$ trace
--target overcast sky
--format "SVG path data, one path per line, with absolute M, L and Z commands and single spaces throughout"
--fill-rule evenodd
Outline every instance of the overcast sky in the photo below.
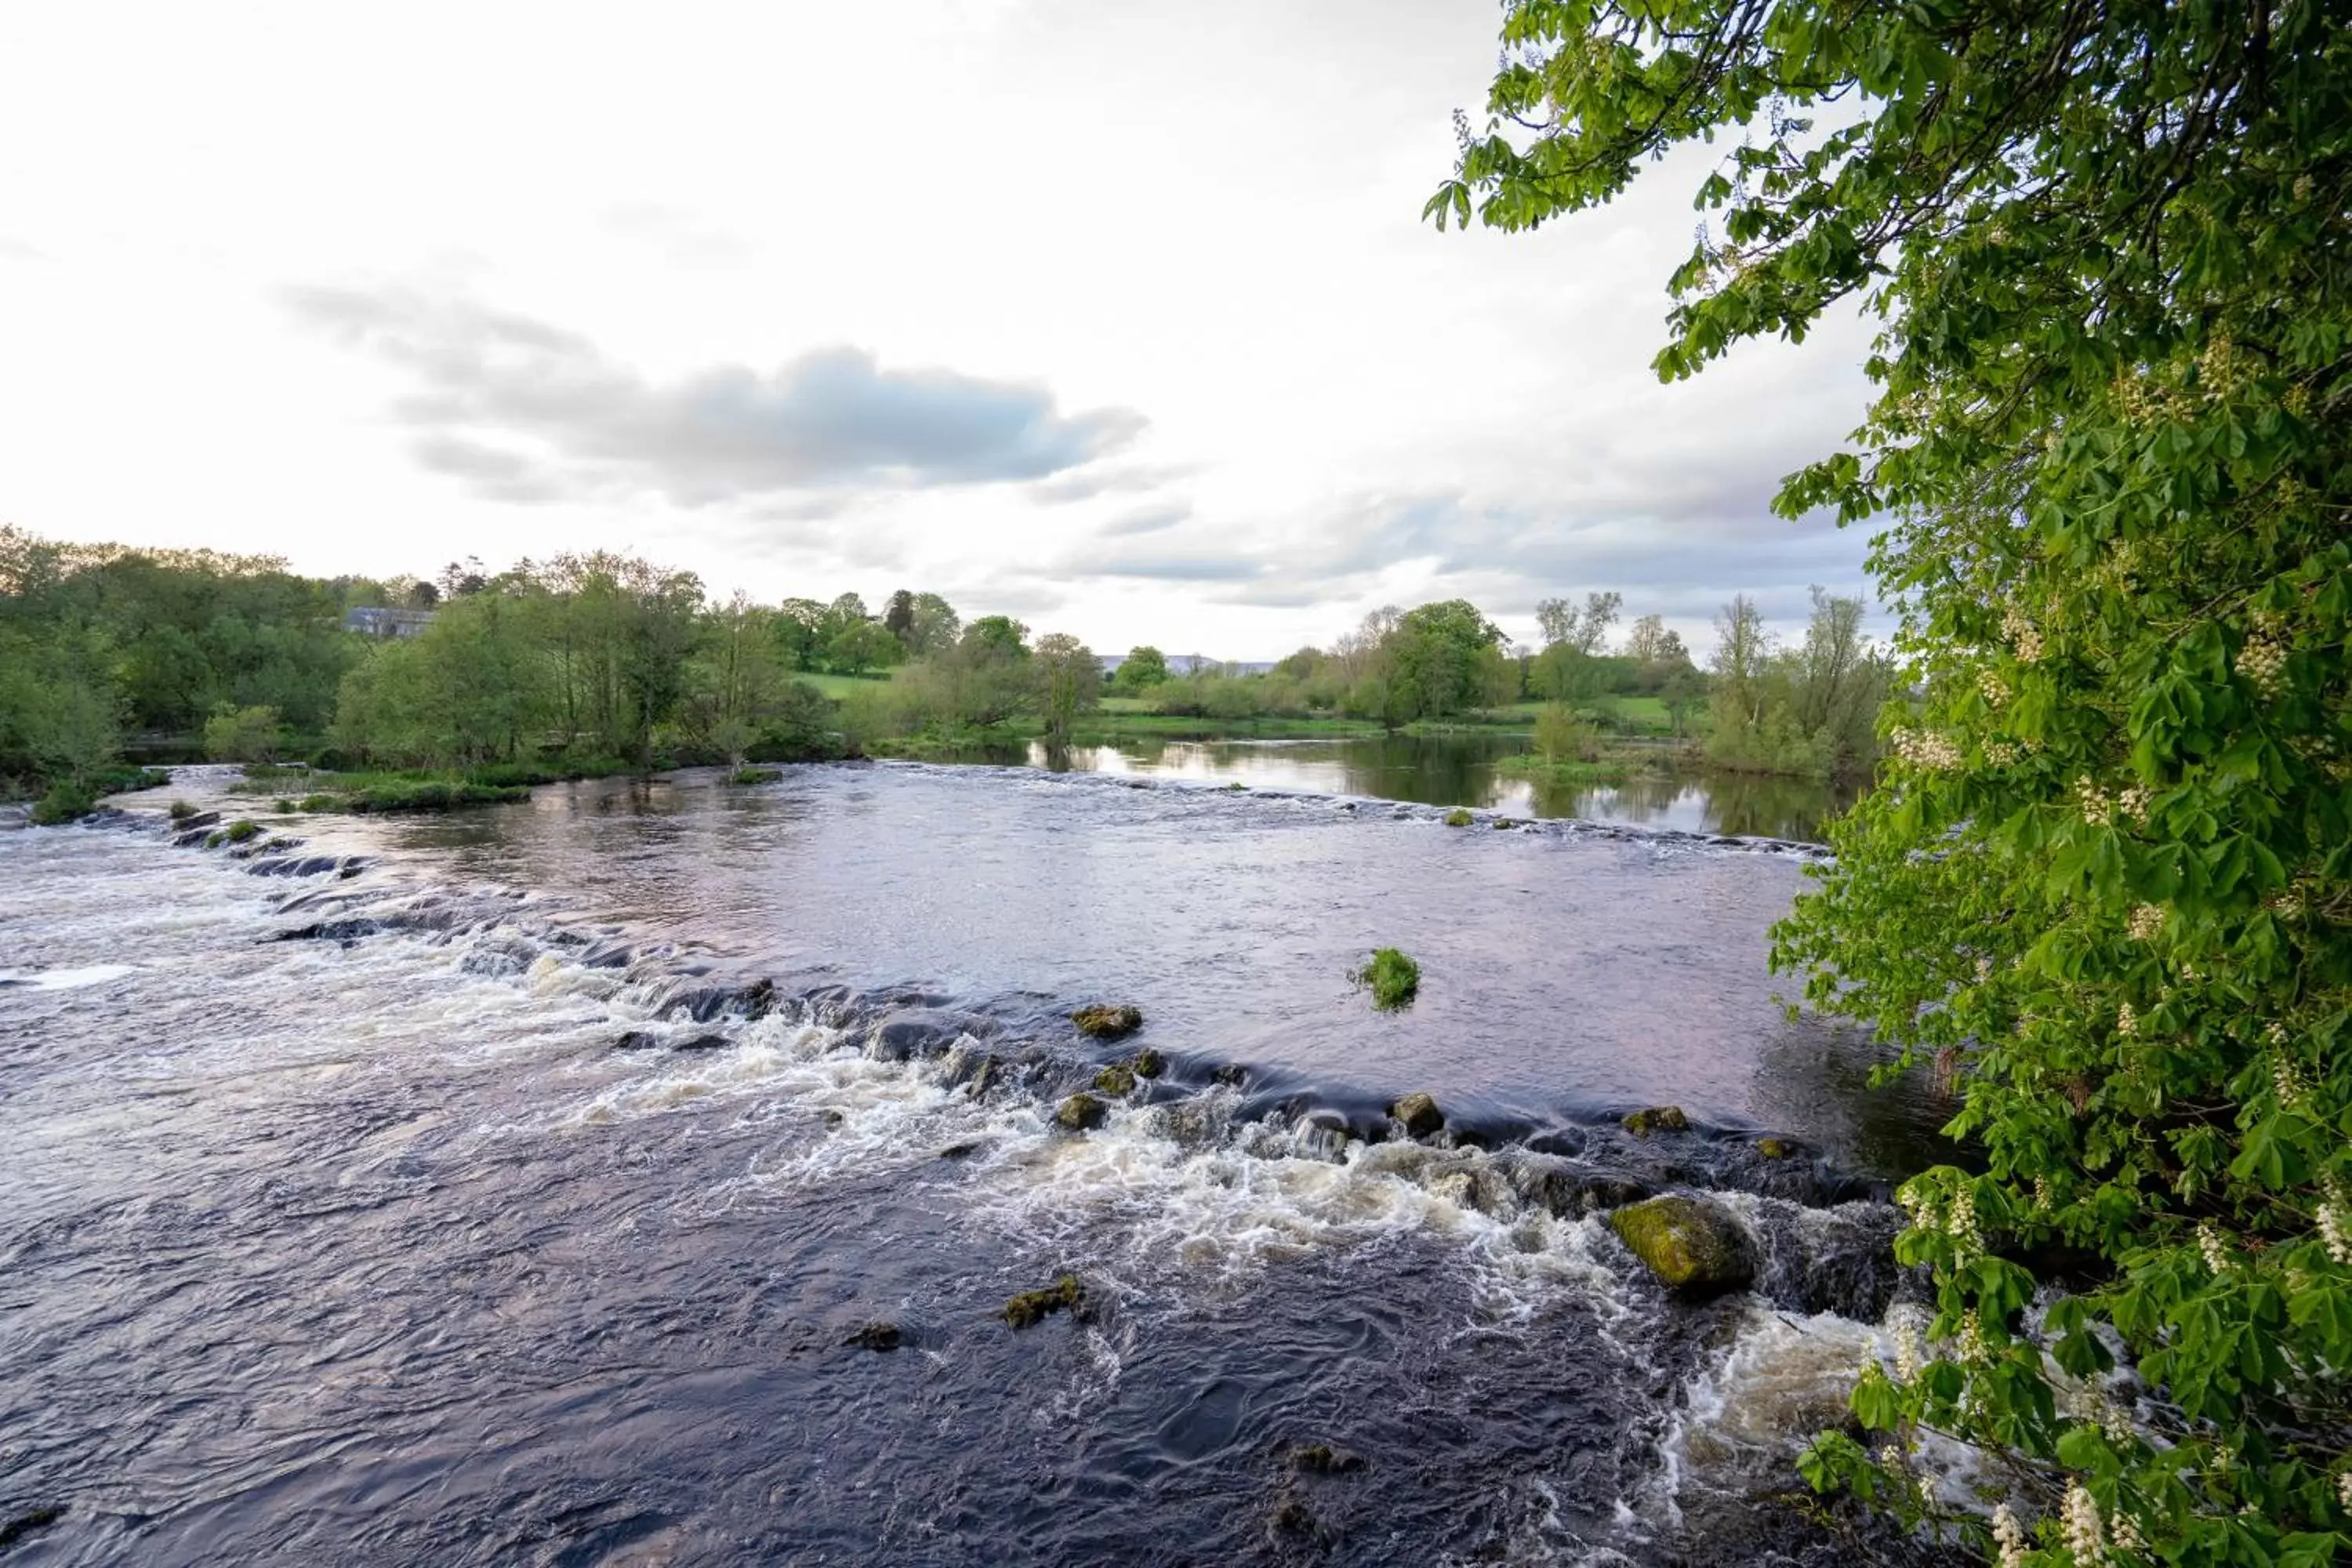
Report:
M 1700 160 L 1669 160 L 1616 206 L 1522 237 L 1435 234 L 1418 211 L 1451 163 L 1451 110 L 1478 106 L 1496 55 L 1494 0 L 895 0 L 893 5 L 17 5 L 0 9 L 0 519 L 49 535 L 283 553 L 300 571 L 394 574 L 600 546 L 636 550 L 766 599 L 926 588 L 1118 651 L 1138 642 L 1247 659 L 1328 640 L 1376 605 L 1466 595 L 1526 639 L 1538 598 L 1609 587 L 1681 626 L 1703 657 L 1713 608 L 1743 589 L 1793 627 L 1811 584 L 1859 590 L 1864 538 L 1768 514 L 1777 479 L 1859 422 L 1861 328 L 1837 322 L 1800 348 L 1753 344 L 1694 382 L 1661 387 L 1646 366 L 1663 337 L 1664 279 L 1689 247 Z

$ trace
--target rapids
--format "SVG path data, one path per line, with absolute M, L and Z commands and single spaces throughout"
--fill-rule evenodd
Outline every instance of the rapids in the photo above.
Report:
M 1854 1362 L 1914 1289 L 1888 1258 L 1887 1182 L 1919 1159 L 1945 1110 L 1916 1089 L 1867 1090 L 1868 1040 L 1782 1016 L 1763 964 L 1763 932 L 1815 853 L 1800 846 L 1569 824 L 1451 829 L 1421 806 L 999 768 L 809 767 L 749 790 L 698 775 L 541 789 L 528 805 L 401 822 L 269 816 L 206 769 L 95 826 L 0 833 L 0 1114 L 9 1191 L 0 1227 L 0 1523 L 61 1509 L 10 1549 L 25 1563 L 1826 1563 L 1924 1560 L 1916 1542 L 1829 1533 L 1784 1503 L 1796 1447 L 1839 1410 Z M 1629 1194 L 1711 1189 L 1743 1219 L 1764 1260 L 1756 1289 L 1699 1306 L 1668 1300 L 1595 1213 Z M 1053 1126 L 1055 1101 L 1141 1044 L 1171 1065 L 1083 1137 Z M 205 851 L 163 821 L 171 794 L 252 815 L 292 840 Z M 1426 978 L 1410 1011 L 1379 1016 L 1346 976 L 1375 942 L 1413 952 Z M 1016 1332 L 997 1315 L 1008 1297 L 1068 1272 L 1086 1281 L 1085 1308 Z M 1096 999 L 1139 1005 L 1146 1029 L 1119 1047 L 1082 1040 L 1066 1015 Z M 1412 1089 L 1436 1095 L 1448 1129 L 1416 1142 L 1382 1112 Z M 1616 1125 L 1628 1109 L 1683 1105 L 1694 1131 L 1641 1141 Z M 1291 1453 L 1318 1443 L 1362 1459 L 1323 1474 Z M 1797 1158 L 1761 1159 L 1763 1131 L 1796 1141 Z M 891 1351 L 854 1342 L 875 1323 L 898 1329 Z

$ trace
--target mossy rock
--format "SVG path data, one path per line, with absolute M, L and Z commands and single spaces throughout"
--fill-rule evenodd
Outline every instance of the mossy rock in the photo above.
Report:
M 1622 1118 L 1623 1128 L 1638 1137 L 1647 1138 L 1654 1132 L 1688 1131 L 1689 1122 L 1685 1113 L 1677 1105 L 1642 1109 Z
M 1348 1449 L 1325 1443 L 1294 1447 L 1286 1457 L 1289 1468 L 1297 1473 L 1321 1475 L 1350 1474 L 1363 1470 L 1367 1462 L 1359 1455 Z
M 218 848 L 229 841 L 226 830 L 215 830 L 205 837 L 203 847 L 208 850 Z
M 1055 1112 L 1055 1121 L 1065 1129 L 1075 1131 L 1084 1131 L 1099 1128 L 1107 1119 L 1108 1107 L 1092 1094 L 1080 1092 L 1070 1096 L 1062 1102 Z
M 1138 1077 L 1130 1067 L 1123 1064 L 1111 1064 L 1100 1068 L 1094 1081 L 1094 1088 L 1100 1092 L 1114 1096 L 1128 1096 L 1135 1090 Z
M 1613 1211 L 1608 1217 L 1612 1230 L 1667 1288 L 1685 1297 L 1702 1298 L 1744 1289 L 1754 1282 L 1756 1268 L 1754 1248 L 1744 1227 L 1722 1205 L 1697 1197 L 1669 1194 Z
M 1017 1331 L 1032 1326 L 1055 1312 L 1077 1309 L 1084 1297 L 1083 1284 L 1075 1275 L 1064 1275 L 1052 1287 L 1019 1293 L 1009 1300 L 1002 1311 L 1004 1321 Z
M 1242 781 L 1234 781 L 1223 787 L 1229 792 L 1244 792 L 1249 786 Z
M 1131 1034 L 1143 1026 L 1143 1016 L 1139 1008 L 1126 1005 L 1098 1005 L 1080 1008 L 1072 1015 L 1072 1021 L 1081 1033 L 1095 1038 L 1116 1039 Z
M 1796 1146 L 1788 1141 L 1778 1137 L 1769 1136 L 1758 1140 L 1756 1146 L 1760 1155 L 1767 1160 L 1779 1161 L 1788 1159 L 1797 1152 Z
M 1446 826 L 1453 827 L 1467 827 L 1473 826 L 1475 820 L 1472 812 L 1465 808 L 1456 807 L 1448 813 L 1444 820 Z
M 1506 816 L 1497 816 L 1491 824 L 1492 827 L 1498 830 L 1507 830 L 1515 828 L 1520 825 L 1516 820 Z
M 262 830 L 258 824 L 249 819 L 241 819 L 229 825 L 223 832 L 226 840 L 232 844 L 242 844 L 258 836 Z
M 1438 1131 L 1444 1124 L 1444 1117 L 1433 1097 L 1427 1092 L 1416 1091 L 1402 1098 L 1390 1108 L 1390 1113 L 1405 1130 L 1408 1134 L 1416 1138 Z
M 1161 1076 L 1165 1066 L 1163 1058 L 1156 1051 L 1148 1047 L 1138 1053 L 1131 1062 L 1133 1074 L 1139 1079 L 1153 1079 Z

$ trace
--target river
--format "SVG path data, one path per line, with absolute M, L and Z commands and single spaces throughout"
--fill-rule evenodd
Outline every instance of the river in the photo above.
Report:
M 13 1548 L 25 1563 L 1907 1563 L 1916 1542 L 1828 1534 L 1780 1502 L 1805 1435 L 1838 1418 L 1854 1366 L 1916 1289 L 1891 1265 L 1886 1183 L 1924 1158 L 1948 1108 L 1916 1088 L 1867 1089 L 1868 1039 L 1780 1013 L 1763 939 L 1815 853 L 1786 843 L 1573 822 L 1450 829 L 1428 805 L 1086 773 L 887 763 L 804 767 L 748 788 L 699 773 L 543 788 L 528 804 L 407 820 L 262 817 L 297 842 L 176 847 L 160 809 L 172 795 L 240 810 L 224 770 L 194 769 L 96 826 L 0 833 L 0 1117 L 7 1142 L 0 1510 L 62 1509 Z M 1756 1289 L 1696 1305 L 1667 1298 L 1593 1210 L 1671 1188 L 1711 1191 L 1751 1230 L 1763 1262 Z M 1084 1135 L 1054 1125 L 1056 1101 L 1146 1044 L 1169 1066 Z M 1419 1001 L 1381 1015 L 1347 975 L 1386 943 L 1421 960 Z M 1085 1281 L 1084 1308 L 1016 1331 L 999 1309 L 1067 1271 Z M 1144 1032 L 1117 1047 L 1085 1040 L 1066 1015 L 1092 1000 L 1140 1006 Z M 1416 1142 L 1383 1109 L 1412 1089 L 1436 1096 L 1448 1126 Z M 1688 1111 L 1692 1131 L 1634 1139 L 1617 1118 L 1664 1102 Z M 1361 1459 L 1324 1474 L 1294 1452 L 1320 1443 Z
M 1830 817 L 1853 803 L 1855 787 L 1811 780 L 1692 768 L 1637 773 L 1619 784 L 1538 783 L 1503 772 L 1499 763 L 1530 751 L 1527 736 L 1467 732 L 1423 736 L 1400 733 L 1322 739 L 1216 740 L 1128 739 L 1114 744 L 1050 747 L 1036 742 L 1018 749 L 978 751 L 956 760 L 1026 765 L 1058 772 L 1090 772 L 1214 782 L 1240 781 L 1253 787 L 1373 797 L 1436 805 L 1483 808 L 1525 816 L 1623 823 L 1696 832 L 1819 842 Z

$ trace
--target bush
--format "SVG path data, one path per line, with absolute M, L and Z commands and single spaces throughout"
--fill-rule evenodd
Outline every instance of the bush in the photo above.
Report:
M 267 763 L 272 761 L 282 742 L 282 727 L 278 709 L 268 706 L 235 707 L 225 703 L 216 708 L 203 728 L 206 755 L 216 761 L 246 763 Z
M 1396 948 L 1376 949 L 1370 960 L 1355 976 L 1358 983 L 1371 989 L 1375 1006 L 1382 1010 L 1396 1010 L 1408 1005 L 1415 998 L 1421 975 L 1417 963 Z
M 1475 817 L 1472 812 L 1465 807 L 1457 807 L 1450 811 L 1444 819 L 1447 826 L 1454 827 L 1466 827 L 1474 825 Z
M 530 793 L 527 787 L 490 785 L 439 781 L 390 782 L 356 790 L 341 799 L 341 809 L 362 814 L 384 814 L 441 810 L 473 805 L 512 804 L 528 800 Z
M 222 834 L 227 843 L 240 844 L 257 837 L 261 831 L 259 825 L 249 819 L 239 819 L 222 829 Z
M 772 767 L 746 766 L 732 771 L 725 775 L 722 782 L 730 784 L 749 786 L 779 782 L 782 776 L 781 770 Z
M 89 814 L 95 808 L 96 797 L 87 787 L 61 781 L 52 786 L 35 806 L 31 820 L 37 825 L 50 826 L 69 823 Z
M 176 822 L 183 821 L 197 814 L 197 808 L 194 804 L 183 799 L 174 799 L 168 807 L 168 816 L 171 820 Z
M 1600 760 L 1599 740 L 1592 728 L 1583 723 L 1563 702 L 1546 703 L 1538 715 L 1534 733 L 1535 749 L 1546 760 L 1554 763 L 1571 761 L 1591 763 Z

